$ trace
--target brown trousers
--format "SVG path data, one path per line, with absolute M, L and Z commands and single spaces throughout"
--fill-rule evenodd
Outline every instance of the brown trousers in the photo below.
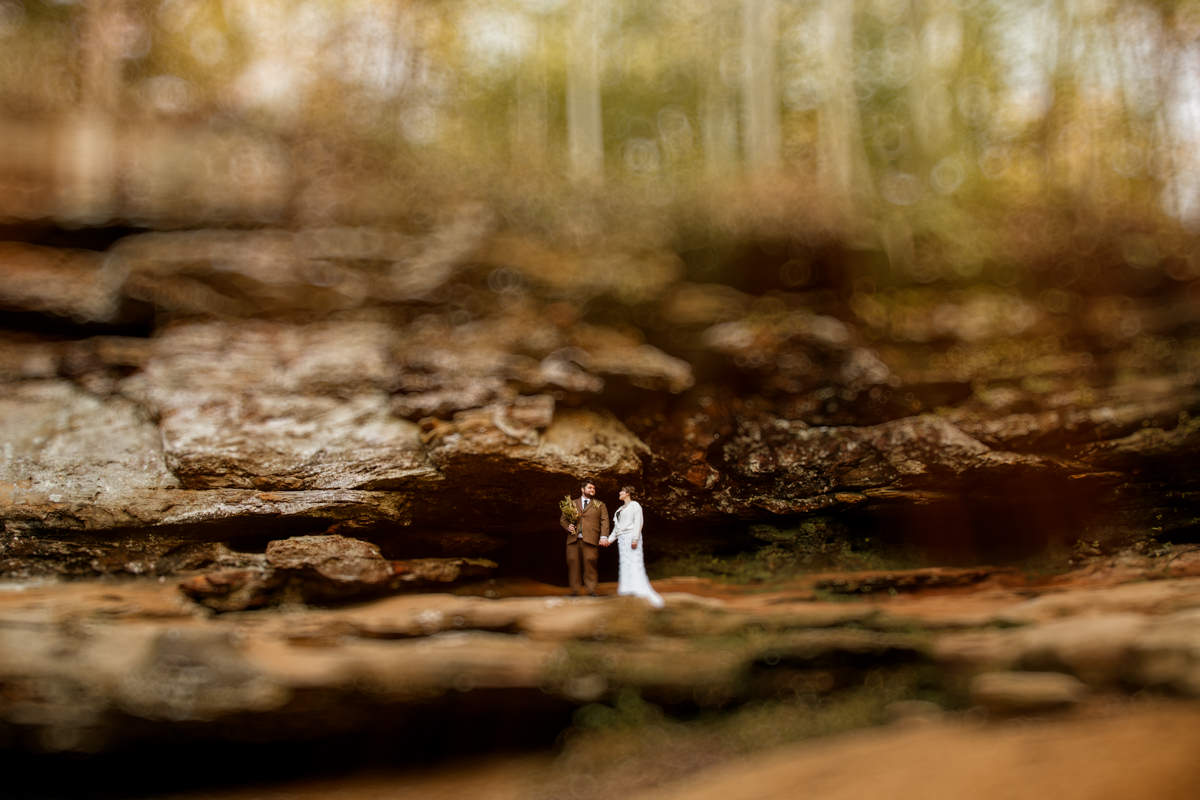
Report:
M 566 556 L 569 583 L 572 593 L 578 593 L 582 588 L 590 594 L 595 593 L 598 581 L 598 559 L 599 547 L 580 540 L 570 541 L 566 546 Z

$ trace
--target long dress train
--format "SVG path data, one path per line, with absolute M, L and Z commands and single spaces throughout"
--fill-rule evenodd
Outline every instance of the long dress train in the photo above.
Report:
M 635 500 L 617 509 L 614 518 L 613 530 L 609 537 L 617 539 L 619 555 L 619 570 L 618 595 L 630 595 L 643 597 L 656 608 L 663 607 L 664 601 L 651 585 L 644 566 L 644 543 L 642 535 L 643 515 L 641 507 Z M 635 541 L 639 544 L 635 550 L 632 545 Z

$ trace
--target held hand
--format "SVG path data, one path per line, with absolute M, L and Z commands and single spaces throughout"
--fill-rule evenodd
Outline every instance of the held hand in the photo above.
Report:
M 631 543 L 631 549 L 637 550 L 638 546 L 638 541 L 634 539 Z
M 602 547 L 608 547 L 610 543 L 607 537 L 601 537 L 599 543 Z

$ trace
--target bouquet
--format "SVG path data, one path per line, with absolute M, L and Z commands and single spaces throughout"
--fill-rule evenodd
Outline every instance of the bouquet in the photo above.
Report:
M 578 524 L 580 517 L 580 511 L 569 496 L 565 496 L 558 504 L 564 518 L 571 524 Z

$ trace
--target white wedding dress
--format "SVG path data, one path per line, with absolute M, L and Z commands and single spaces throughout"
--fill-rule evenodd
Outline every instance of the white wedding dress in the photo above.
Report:
M 619 553 L 619 570 L 618 595 L 631 595 L 644 598 L 657 608 L 663 607 L 664 603 L 661 597 L 651 586 L 644 565 L 644 543 L 642 539 L 643 513 L 640 504 L 634 500 L 618 508 L 614 516 L 613 529 L 609 536 L 610 540 L 616 539 Z M 639 545 L 635 550 L 632 546 L 635 542 Z

